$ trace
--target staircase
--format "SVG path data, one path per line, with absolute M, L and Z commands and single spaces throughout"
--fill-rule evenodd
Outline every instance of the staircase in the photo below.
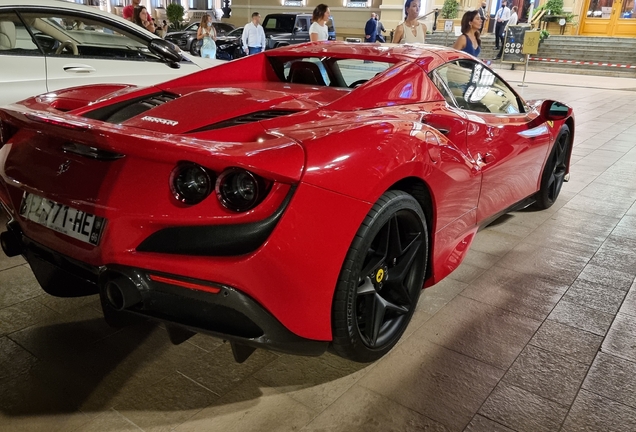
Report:
M 552 35 L 542 42 L 537 55 L 530 55 L 531 59 L 547 59 L 560 60 L 560 62 L 550 61 L 530 60 L 527 70 L 576 74 L 636 78 L 636 68 L 622 67 L 618 65 L 636 66 L 636 38 L 594 37 Z M 497 53 L 494 47 L 495 43 L 494 35 L 487 34 L 482 36 L 482 49 L 479 57 L 483 59 L 494 59 Z M 427 35 L 426 42 L 431 44 L 452 46 L 456 39 L 453 34 L 447 36 L 443 31 Z

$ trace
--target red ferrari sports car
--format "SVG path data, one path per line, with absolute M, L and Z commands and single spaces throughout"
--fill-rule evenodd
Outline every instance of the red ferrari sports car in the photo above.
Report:
M 477 59 L 456 50 L 432 46 L 386 46 L 331 42 L 305 44 L 264 52 L 155 86 L 141 88 L 115 84 L 80 87 L 38 96 L 0 110 L 0 201 L 10 220 L 0 238 L 6 255 L 24 255 L 45 292 L 58 296 L 100 295 L 106 320 L 118 326 L 140 316 L 165 322 L 172 341 L 178 343 L 200 331 L 231 341 L 236 361 L 244 361 L 256 347 L 316 356 L 328 348 L 343 357 L 362 362 L 376 361 L 397 343 L 413 315 L 421 289 L 441 280 L 460 265 L 478 229 L 504 213 L 530 205 L 542 210 L 553 204 L 567 178 L 574 131 L 572 108 L 554 101 L 524 101 L 504 80 Z

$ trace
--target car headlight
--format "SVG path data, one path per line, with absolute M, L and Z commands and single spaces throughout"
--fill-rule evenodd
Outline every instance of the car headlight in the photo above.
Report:
M 178 165 L 171 173 L 170 182 L 170 188 L 175 198 L 184 204 L 193 205 L 197 204 L 204 200 L 212 192 L 213 186 L 213 173 L 201 166 L 194 163 L 187 162 Z
M 228 48 L 230 46 L 227 44 L 222 45 L 218 46 L 219 49 L 224 50 Z
M 246 170 L 238 168 L 230 168 L 222 173 L 218 178 L 216 182 L 216 193 L 222 205 L 231 210 L 239 212 L 243 212 L 254 208 L 264 197 L 266 193 L 266 185 L 264 180 L 260 177 Z

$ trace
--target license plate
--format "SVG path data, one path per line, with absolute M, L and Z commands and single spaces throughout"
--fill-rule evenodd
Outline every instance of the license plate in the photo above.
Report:
M 29 193 L 25 193 L 20 208 L 20 215 L 26 219 L 37 223 L 51 229 L 87 243 L 94 245 L 98 245 L 105 221 L 105 219 L 33 194 Z

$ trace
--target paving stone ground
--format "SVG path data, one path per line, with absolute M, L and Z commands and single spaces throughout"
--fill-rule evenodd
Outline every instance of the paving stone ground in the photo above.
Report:
M 199 334 L 180 346 L 173 346 L 162 328 L 149 324 L 117 330 L 104 324 L 97 298 L 58 299 L 43 293 L 23 259 L 0 257 L 0 430 L 7 431 L 364 431 L 635 431 L 636 427 L 636 119 L 633 100 L 633 80 L 528 72 L 527 87 L 518 87 L 523 71 L 497 66 L 526 99 L 557 99 L 574 106 L 577 123 L 570 178 L 555 206 L 544 212 L 523 211 L 510 214 L 478 233 L 466 261 L 449 278 L 423 292 L 416 315 L 401 343 L 383 359 L 371 365 L 354 364 L 329 354 L 314 358 L 287 356 L 259 350 L 243 364 L 234 363 L 228 344 Z

